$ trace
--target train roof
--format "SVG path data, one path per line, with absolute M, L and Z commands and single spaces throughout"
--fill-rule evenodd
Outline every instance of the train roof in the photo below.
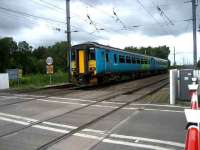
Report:
M 81 48 L 84 49 L 88 48 L 88 46 L 94 47 L 97 48 L 102 48 L 110 50 L 109 49 L 115 50 L 121 52 L 130 53 L 128 54 L 133 54 L 143 57 L 148 57 L 153 58 L 158 61 L 167 61 L 167 60 L 152 56 L 149 56 L 137 53 L 131 52 L 129 52 L 123 49 L 113 47 L 100 44 L 96 42 L 84 42 L 86 43 L 79 44 L 72 46 L 72 48 L 81 49 Z

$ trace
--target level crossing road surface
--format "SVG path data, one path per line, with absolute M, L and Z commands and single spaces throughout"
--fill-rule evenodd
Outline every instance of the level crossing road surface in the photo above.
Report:
M 164 105 L 133 103 L 117 111 L 68 137 L 49 147 L 50 150 L 90 150 L 146 150 L 150 149 L 155 150 L 175 150 L 184 149 L 184 143 L 186 131 L 185 129 L 186 123 L 184 112 L 184 107 Z M 0 92 L 0 150 L 34 150 L 62 135 L 68 133 L 73 130 L 95 118 L 120 106 L 123 102 L 108 102 L 104 101 L 83 110 L 80 110 L 57 117 L 56 116 L 64 112 L 73 110 L 89 104 L 96 100 L 62 96 L 52 96 L 29 94 L 13 94 L 6 92 Z M 39 123 L 27 128 L 24 128 L 32 123 L 43 120 L 54 116 L 54 118 Z

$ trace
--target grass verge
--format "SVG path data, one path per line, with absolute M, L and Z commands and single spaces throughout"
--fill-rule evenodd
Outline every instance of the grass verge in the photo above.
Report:
M 13 80 L 9 83 L 11 88 L 14 89 L 24 89 L 33 88 L 35 89 L 40 88 L 45 86 L 50 85 L 50 75 L 44 74 L 34 74 L 30 75 L 26 75 L 22 77 L 22 80 L 21 78 L 18 84 L 18 81 L 13 81 Z M 68 74 L 60 71 L 57 72 L 52 75 L 51 76 L 51 81 L 52 81 L 51 83 L 52 85 L 65 83 L 68 82 Z

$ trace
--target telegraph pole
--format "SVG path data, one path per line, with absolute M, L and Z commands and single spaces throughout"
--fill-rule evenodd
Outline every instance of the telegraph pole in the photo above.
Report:
M 196 6 L 197 8 L 196 0 L 192 0 L 192 9 L 193 23 L 193 63 L 195 68 L 197 64 L 197 47 L 196 32 Z
M 175 54 L 176 56 L 175 49 L 175 45 L 174 47 L 174 66 L 176 66 L 176 61 Z
M 67 44 L 68 58 L 68 65 L 67 63 L 68 67 L 67 65 L 68 70 L 69 82 L 71 82 L 71 35 L 70 20 L 70 0 L 66 0 L 66 14 L 67 28 Z

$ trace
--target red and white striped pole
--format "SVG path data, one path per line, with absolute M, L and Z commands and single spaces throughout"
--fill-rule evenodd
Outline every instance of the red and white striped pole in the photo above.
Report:
M 185 112 L 188 123 L 187 126 L 187 130 L 188 128 L 185 144 L 185 150 L 200 150 L 200 132 L 199 132 L 200 112 L 198 109 L 198 91 L 197 93 L 198 88 L 198 84 L 196 84 L 197 80 L 196 78 L 192 78 L 192 82 L 194 82 L 190 85 L 188 85 L 191 95 L 191 109 L 186 109 Z

